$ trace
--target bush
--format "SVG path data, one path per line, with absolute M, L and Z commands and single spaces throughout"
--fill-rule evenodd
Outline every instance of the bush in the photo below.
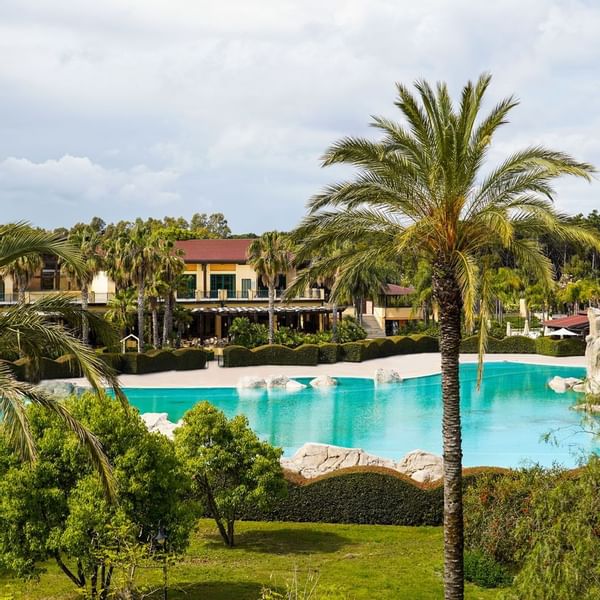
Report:
M 376 339 L 372 342 L 377 346 L 378 357 L 387 357 L 392 356 L 397 354 L 397 348 L 395 342 L 390 338 L 385 337 Z
M 110 367 L 112 368 L 114 372 L 118 374 L 123 372 L 123 355 L 120 353 L 112 353 L 106 352 L 99 354 L 99 358 L 104 362 Z
M 364 360 L 365 350 L 365 344 L 358 342 L 348 342 L 340 345 L 340 352 L 342 361 L 353 362 L 361 362 Z
M 506 569 L 491 558 L 479 551 L 466 551 L 464 555 L 464 575 L 466 580 L 486 588 L 495 588 L 509 585 L 512 581 L 512 577 Z
M 42 358 L 40 368 L 40 374 L 42 379 L 59 379 L 75 377 L 80 377 L 82 374 L 80 367 L 75 361 L 73 355 L 64 355 L 55 360 L 47 358 Z
M 557 357 L 572 356 L 583 356 L 585 353 L 585 341 L 577 338 L 575 339 L 553 340 L 547 337 L 540 337 L 535 340 L 536 353 L 544 355 Z
M 417 344 L 415 340 L 411 337 L 399 336 L 395 336 L 390 338 L 393 342 L 395 346 L 394 354 L 397 355 L 416 353 Z
M 512 336 L 499 339 L 492 337 L 488 337 L 486 352 L 491 354 L 498 353 L 518 353 L 531 354 L 536 352 L 536 340 L 522 336 Z M 463 339 L 461 342 L 460 351 L 467 353 L 477 353 L 479 350 L 479 337 L 475 335 Z
M 413 335 L 409 336 L 415 341 L 415 353 L 424 353 L 439 352 L 439 340 L 433 336 L 425 335 Z
M 253 520 L 370 524 L 419 525 L 441 525 L 443 518 L 443 489 L 440 485 L 431 490 L 423 489 L 407 478 L 389 473 L 366 471 L 330 475 L 302 485 L 288 482 L 288 496 L 280 500 L 268 511 L 251 510 L 246 513 L 245 518 Z
M 268 328 L 264 325 L 252 322 L 246 317 L 236 317 L 233 321 L 229 329 L 229 333 L 232 337 L 234 344 L 248 348 L 253 348 L 267 343 L 268 339 Z
M 223 349 L 223 367 L 230 367 L 249 366 L 264 365 L 290 365 L 313 366 L 318 364 L 319 356 L 319 346 L 311 344 L 305 344 L 294 349 L 279 345 L 270 345 L 262 346 L 249 350 L 240 346 L 228 346 Z
M 324 364 L 332 364 L 338 362 L 341 353 L 339 344 L 331 343 L 323 343 L 319 345 L 319 351 L 318 362 Z
M 209 358 L 209 352 L 200 348 L 183 348 L 172 351 L 172 353 L 175 359 L 175 370 L 180 371 L 185 370 L 204 369 Z M 212 359 L 214 359 L 214 353 L 211 351 Z
M 366 331 L 363 327 L 359 325 L 355 318 L 350 316 L 344 316 L 337 326 L 337 339 L 339 343 L 343 343 L 357 341 L 366 338 Z

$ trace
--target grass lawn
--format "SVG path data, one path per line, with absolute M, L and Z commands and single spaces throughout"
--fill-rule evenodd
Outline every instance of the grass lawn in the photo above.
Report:
M 213 521 L 201 520 L 187 554 L 180 562 L 169 569 L 169 600 L 257 600 L 264 585 L 284 590 L 296 570 L 299 582 L 303 584 L 309 576 L 318 577 L 319 590 L 336 590 L 335 600 L 399 600 L 439 600 L 442 596 L 442 528 L 425 527 L 363 526 L 295 523 L 240 523 L 238 527 L 237 548 L 227 549 L 216 534 Z M 81 597 L 70 582 L 53 564 L 48 564 L 48 570 L 38 582 L 26 583 L 0 576 L 0 600 L 69 600 Z M 466 597 L 471 600 L 484 600 L 497 598 L 497 592 L 467 584 Z M 140 577 L 146 583 L 159 586 L 162 579 L 161 569 L 144 570 Z M 163 597 L 157 594 L 151 598 Z

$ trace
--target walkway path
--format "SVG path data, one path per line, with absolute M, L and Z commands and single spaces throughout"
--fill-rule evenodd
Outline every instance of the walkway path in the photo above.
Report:
M 325 374 L 337 377 L 373 377 L 374 371 L 379 368 L 394 369 L 404 378 L 435 374 L 440 371 L 440 353 L 428 353 L 393 356 L 357 363 L 342 362 L 333 364 L 323 364 L 312 367 L 294 366 L 261 366 L 226 368 L 219 367 L 216 362 L 211 362 L 208 369 L 188 371 L 172 371 L 140 375 L 121 375 L 120 382 L 123 387 L 234 387 L 241 377 L 252 375 L 265 377 L 271 375 L 286 375 L 290 377 L 314 377 Z M 585 367 L 585 357 L 552 357 L 528 354 L 491 354 L 486 357 L 486 362 L 501 362 L 506 361 L 536 364 Z M 463 354 L 460 362 L 467 363 L 477 362 L 477 354 Z M 72 382 L 82 386 L 86 384 L 85 379 L 73 379 Z

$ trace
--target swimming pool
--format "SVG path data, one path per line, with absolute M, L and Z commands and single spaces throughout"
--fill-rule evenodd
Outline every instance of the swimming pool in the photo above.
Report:
M 233 388 L 125 388 L 130 402 L 142 412 L 167 412 L 171 421 L 178 421 L 187 410 L 199 401 L 208 400 L 228 415 L 245 414 L 251 426 L 261 437 L 284 449 L 287 457 L 306 442 L 319 442 L 349 447 L 360 447 L 373 454 L 398 459 L 411 450 L 418 449 L 441 454 L 441 400 L 440 375 L 406 379 L 400 384 L 376 387 L 370 379 L 340 378 L 338 387 L 322 389 L 307 388 L 298 392 L 257 390 L 239 391 Z M 531 461 L 548 466 L 555 462 L 573 467 L 582 455 L 600 451 L 600 442 L 588 434 L 578 432 L 583 413 L 568 409 L 576 397 L 573 392 L 557 394 L 546 386 L 548 381 L 554 375 L 584 377 L 584 368 L 544 366 L 504 362 L 486 364 L 481 390 L 476 389 L 477 366 L 473 364 L 460 365 L 462 401 L 464 466 L 490 465 L 512 467 Z M 558 445 L 543 441 L 541 436 L 557 429 Z M 309 379 L 297 378 L 307 384 Z

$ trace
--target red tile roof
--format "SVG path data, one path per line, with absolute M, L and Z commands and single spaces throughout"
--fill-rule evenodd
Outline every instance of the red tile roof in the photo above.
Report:
M 400 296 L 413 294 L 416 290 L 412 287 L 405 287 L 395 284 L 386 284 L 383 289 L 385 295 L 394 296 Z
M 581 328 L 589 325 L 589 321 L 587 315 L 582 314 L 544 321 L 543 325 L 554 328 L 570 328 L 577 327 Z
M 252 239 L 194 239 L 194 240 L 176 241 L 175 247 L 183 251 L 183 258 L 186 263 L 245 263 L 247 260 L 247 251 Z

